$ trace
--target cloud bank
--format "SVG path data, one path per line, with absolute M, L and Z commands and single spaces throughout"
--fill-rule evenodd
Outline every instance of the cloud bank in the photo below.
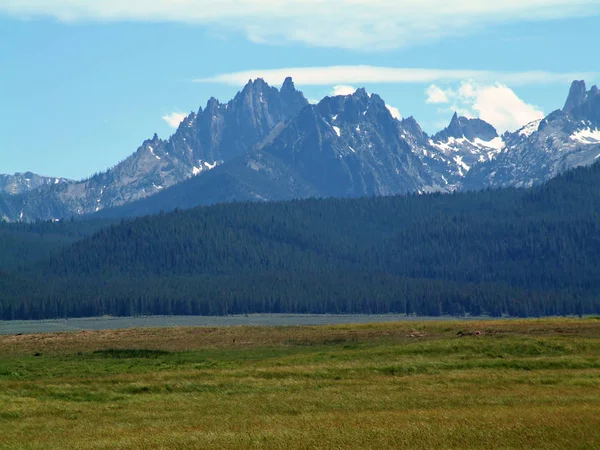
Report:
M 431 69 L 421 68 L 400 68 L 360 65 L 356 66 L 333 66 L 252 70 L 220 74 L 207 78 L 194 79 L 200 83 L 220 83 L 235 86 L 242 86 L 251 79 L 262 78 L 271 85 L 281 85 L 287 76 L 291 76 L 296 84 L 307 86 L 311 85 L 318 86 L 332 85 L 341 87 L 365 83 L 416 83 L 459 82 L 465 80 L 475 80 L 479 82 L 498 82 L 514 85 L 524 85 L 534 83 L 569 83 L 575 79 L 594 80 L 598 78 L 598 73 L 590 72 L 583 72 L 561 73 L 542 71 L 510 72 L 500 72 L 464 69 L 460 70 Z
M 424 42 L 429 42 L 456 35 L 471 34 L 487 27 L 504 23 L 560 19 L 599 14 L 600 0 L 506 0 L 493 2 L 478 0 L 218 0 L 0 0 L 0 13 L 26 18 L 49 16 L 65 22 L 84 21 L 124 21 L 175 22 L 200 24 L 224 31 L 243 33 L 253 42 L 268 43 L 297 42 L 314 46 L 369 50 L 400 48 Z
M 514 131 L 535 120 L 541 119 L 545 116 L 543 111 L 536 106 L 528 104 L 520 98 L 507 86 L 500 83 L 485 85 L 470 81 L 462 83 L 457 89 L 444 89 L 432 84 L 426 91 L 427 103 L 449 105 L 439 111 L 444 114 L 456 111 L 461 115 L 469 117 L 478 117 L 493 125 L 501 133 L 508 131 Z

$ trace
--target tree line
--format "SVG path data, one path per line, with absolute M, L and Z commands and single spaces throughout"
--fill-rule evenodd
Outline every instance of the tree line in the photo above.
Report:
M 302 313 L 399 313 L 437 316 L 443 314 L 461 315 L 528 316 L 600 313 L 600 216 L 600 164 L 566 173 L 543 185 L 528 189 L 503 189 L 478 192 L 351 199 L 316 199 L 275 203 L 223 204 L 111 223 L 71 222 L 67 224 L 44 224 L 28 231 L 25 226 L 0 226 L 0 248 L 19 247 L 20 263 L 0 264 L 0 319 L 18 319 L 110 315 L 171 314 Z

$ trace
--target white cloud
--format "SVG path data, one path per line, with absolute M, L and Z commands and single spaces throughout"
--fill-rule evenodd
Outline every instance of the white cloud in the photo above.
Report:
M 356 92 L 356 88 L 346 85 L 337 85 L 335 86 L 334 86 L 329 95 L 332 96 L 345 96 L 354 94 Z
M 450 103 L 446 92 L 437 86 L 438 85 L 433 84 L 428 88 L 426 92 L 427 96 L 426 103 L 433 104 L 439 104 Z
M 389 110 L 393 118 L 400 120 L 402 119 L 402 116 L 398 108 L 395 107 L 390 105 L 386 104 L 387 109 Z
M 540 71 L 518 72 L 500 72 L 464 69 L 456 70 L 367 66 L 362 66 L 335 66 L 252 70 L 220 74 L 211 77 L 193 80 L 202 83 L 221 83 L 236 86 L 244 85 L 250 79 L 262 78 L 271 85 L 281 85 L 287 76 L 291 76 L 297 85 L 359 85 L 365 83 L 414 83 L 457 82 L 464 80 L 473 80 L 490 83 L 497 82 L 513 85 L 521 85 L 535 83 L 569 83 L 575 79 L 595 80 L 600 74 L 592 72 L 587 73 L 583 72 L 563 73 Z
M 431 86 L 425 91 L 429 101 L 432 92 L 438 89 L 442 92 L 448 101 L 443 103 L 452 103 L 451 107 L 443 109 L 439 112 L 447 113 L 456 111 L 461 115 L 468 117 L 478 117 L 493 125 L 501 133 L 508 131 L 514 131 L 531 122 L 544 117 L 544 112 L 537 107 L 527 103 L 517 96 L 513 90 L 501 83 L 481 84 L 471 81 L 464 82 L 456 89 L 442 89 L 436 86 Z
M 187 115 L 183 113 L 175 112 L 174 112 L 163 116 L 162 117 L 162 118 L 169 126 L 173 128 L 177 128 Z
M 505 0 L 496 2 L 477 0 L 219 0 L 0 0 L 0 13 L 23 17 L 50 16 L 66 22 L 81 21 L 135 21 L 192 23 L 205 25 L 220 31 L 241 32 L 254 42 L 271 43 L 297 42 L 317 46 L 370 50 L 398 48 L 457 35 L 471 34 L 490 26 L 505 23 L 557 19 L 596 15 L 600 10 L 600 0 Z
M 542 119 L 545 115 L 538 107 L 528 104 L 518 97 L 511 89 L 504 85 L 500 84 L 476 88 L 473 98 L 473 108 L 479 115 L 484 120 L 493 125 L 502 132 L 506 130 L 514 131 L 535 120 Z

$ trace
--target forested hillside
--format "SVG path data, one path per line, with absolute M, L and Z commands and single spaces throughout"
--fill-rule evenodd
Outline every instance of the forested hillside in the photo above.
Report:
M 458 194 L 351 199 L 325 199 L 272 203 L 220 205 L 141 218 L 108 227 L 19 272 L 0 274 L 0 317 L 6 319 L 74 316 L 152 314 L 221 314 L 263 312 L 326 313 L 400 313 L 430 315 L 450 314 L 537 315 L 600 313 L 600 164 L 566 173 L 543 186 L 525 190 L 510 189 Z
M 7 223 L 0 221 L 0 270 L 14 269 L 49 258 L 52 253 L 77 241 L 93 234 L 102 228 L 107 226 L 112 222 L 108 220 L 96 220 L 82 221 L 66 220 L 61 222 L 41 221 L 33 223 Z

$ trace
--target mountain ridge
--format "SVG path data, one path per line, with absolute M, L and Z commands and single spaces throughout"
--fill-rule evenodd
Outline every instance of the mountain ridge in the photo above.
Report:
M 114 207 L 147 197 L 184 180 L 210 170 L 225 161 L 245 152 L 258 140 L 262 138 L 278 123 L 286 119 L 308 103 L 301 92 L 297 91 L 291 79 L 285 81 L 281 91 L 267 85 L 261 78 L 250 82 L 227 103 L 223 104 L 214 98 L 209 99 L 205 108 L 189 114 L 170 138 L 166 140 L 159 139 L 155 133 L 152 139 L 146 139 L 133 154 L 112 168 L 89 178 L 62 186 L 46 186 L 34 193 L 23 192 L 12 196 L 4 196 L 5 205 L 0 214 L 9 220 L 46 220 L 94 213 L 108 207 Z
M 310 197 L 352 197 L 483 189 L 489 187 L 509 186 L 522 187 L 541 183 L 570 168 L 594 163 L 600 154 L 600 93 L 595 85 L 588 91 L 584 81 L 574 81 L 563 108 L 514 132 L 499 136 L 493 126 L 480 119 L 463 117 L 455 113 L 447 128 L 429 137 L 413 117 L 398 120 L 392 116 L 383 99 L 360 88 L 351 95 L 328 97 L 311 106 L 289 76 L 278 90 L 261 79 L 251 80 L 226 104 L 211 97 L 204 108 L 189 114 L 166 141 L 155 136 L 143 142 L 136 152 L 112 169 L 80 182 L 63 183 L 0 197 L 0 216 L 12 221 L 62 218 L 77 215 L 136 215 L 170 209 L 235 201 L 263 201 Z

